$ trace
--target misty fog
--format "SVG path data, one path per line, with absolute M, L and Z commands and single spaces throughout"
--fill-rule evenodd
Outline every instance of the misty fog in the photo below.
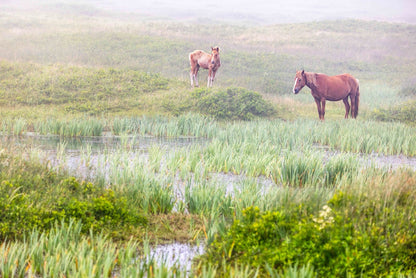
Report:
M 226 20 L 232 20 L 262 23 L 283 23 L 298 22 L 352 18 L 357 19 L 369 19 L 408 22 L 416 23 L 416 1 L 412 0 L 351 0 L 345 1 L 323 0 L 279 0 L 275 1 L 267 0 L 183 0 L 179 1 L 167 0 L 148 0 L 144 1 L 126 0 L 111 0 L 99 1 L 89 0 L 94 4 L 104 8 L 141 13 L 147 14 L 151 16 L 163 16 L 178 19 Z
M 56 4 L 87 4 L 95 8 L 114 11 L 133 13 L 162 18 L 180 20 L 196 20 L 206 22 L 230 21 L 259 24 L 292 23 L 325 20 L 344 19 L 361 19 L 416 23 L 416 0 L 350 0 L 346 1 L 330 0 L 255 0 L 182 0 L 178 1 L 168 0 L 69 0 L 41 0 L 37 1 L 17 0 L 0 0 L 0 6 L 24 6 L 28 8 L 32 6 Z

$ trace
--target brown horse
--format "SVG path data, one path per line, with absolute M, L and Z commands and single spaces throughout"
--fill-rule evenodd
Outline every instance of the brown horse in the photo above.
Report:
M 191 67 L 190 75 L 191 81 L 191 86 L 194 87 L 194 81 L 195 79 L 195 84 L 198 88 L 198 80 L 197 76 L 200 66 L 204 69 L 209 69 L 207 87 L 212 87 L 216 72 L 221 65 L 219 54 L 219 47 L 211 47 L 211 54 L 205 52 L 201 50 L 196 50 L 189 54 L 190 65 Z
M 293 93 L 296 94 L 306 85 L 311 89 L 311 93 L 314 98 L 317 105 L 320 120 L 324 120 L 325 110 L 325 104 L 326 100 L 331 101 L 338 101 L 343 100 L 346 112 L 344 118 L 348 118 L 350 107 L 348 100 L 348 96 L 351 101 L 351 117 L 356 118 L 358 114 L 359 102 L 359 81 L 349 74 L 345 74 L 333 76 L 328 76 L 324 74 L 307 72 L 303 71 L 297 71 L 295 78 L 295 83 L 293 89 Z

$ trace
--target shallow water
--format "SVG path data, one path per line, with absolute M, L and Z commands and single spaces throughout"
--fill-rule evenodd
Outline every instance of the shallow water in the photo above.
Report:
M 367 163 L 368 167 L 372 162 L 377 168 L 386 167 L 392 169 L 396 169 L 402 167 L 406 167 L 414 171 L 416 171 L 416 157 L 408 157 L 401 155 L 389 156 L 377 154 L 373 154 L 371 155 L 366 155 L 361 157 L 362 161 L 367 161 Z
M 11 137 L 0 137 L 2 144 L 11 147 L 18 147 L 28 149 L 37 149 L 48 154 L 48 158 L 53 159 L 58 159 L 60 150 L 63 150 L 68 161 L 67 166 L 71 169 L 79 169 L 82 161 L 81 152 L 87 152 L 93 158 L 106 153 L 118 150 L 130 151 L 134 155 L 146 155 L 150 147 L 157 146 L 168 150 L 197 144 L 202 145 L 207 144 L 210 140 L 202 138 L 192 138 L 188 137 L 176 138 L 157 137 L 113 136 L 90 137 L 74 138 L 62 138 L 58 136 L 49 136 L 27 135 L 29 136 Z M 373 165 L 377 167 L 385 167 L 395 169 L 404 166 L 416 171 L 416 157 L 407 157 L 403 155 L 386 155 L 374 153 L 369 155 L 365 154 L 357 154 L 363 166 L 368 166 Z M 328 157 L 336 155 L 340 153 L 324 146 L 321 146 L 316 148 L 325 151 Z M 225 176 L 227 180 L 238 180 L 238 177 L 233 178 L 231 174 Z
M 184 137 L 169 138 L 167 137 L 137 136 L 111 136 L 89 137 L 65 138 L 57 136 L 42 136 L 34 134 L 29 134 L 25 136 L 14 137 L 4 136 L 0 137 L 1 143 L 7 143 L 22 147 L 36 147 L 43 150 L 56 150 L 61 145 L 65 145 L 65 149 L 70 152 L 78 152 L 84 148 L 89 147 L 92 151 L 97 152 L 107 150 L 114 150 L 122 148 L 129 150 L 146 150 L 155 145 L 163 146 L 172 148 L 185 146 L 193 144 L 207 143 L 207 139 L 202 138 Z
M 171 267 L 177 264 L 184 266 L 186 271 L 190 271 L 191 269 L 192 259 L 196 256 L 204 254 L 204 247 L 202 244 L 198 245 L 194 245 L 177 243 L 172 244 L 160 245 L 154 248 L 150 252 L 149 259 L 155 259 L 157 263 L 163 264 L 168 267 Z

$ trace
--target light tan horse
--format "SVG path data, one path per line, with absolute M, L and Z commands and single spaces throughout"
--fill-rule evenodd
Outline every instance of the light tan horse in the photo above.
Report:
M 190 74 L 191 82 L 191 86 L 194 87 L 194 79 L 196 88 L 199 86 L 198 81 L 198 77 L 197 77 L 200 66 L 201 68 L 209 70 L 208 74 L 208 78 L 207 87 L 212 87 L 216 72 L 221 65 L 219 53 L 219 47 L 211 47 L 211 54 L 205 52 L 201 50 L 195 50 L 189 54 L 189 58 L 191 69 Z
M 324 74 L 307 72 L 303 71 L 297 71 L 295 78 L 295 82 L 292 93 L 297 94 L 305 85 L 311 89 L 311 93 L 315 100 L 319 115 L 320 120 L 324 120 L 325 110 L 325 104 L 326 100 L 331 101 L 338 101 L 343 100 L 345 107 L 345 118 L 348 118 L 350 107 L 348 100 L 348 96 L 351 101 L 351 117 L 356 118 L 358 114 L 360 92 L 359 91 L 359 81 L 349 74 L 344 74 L 333 76 L 328 76 Z

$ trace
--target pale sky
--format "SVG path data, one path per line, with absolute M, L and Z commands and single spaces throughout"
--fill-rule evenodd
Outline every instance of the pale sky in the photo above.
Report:
M 175 18 L 190 19 L 200 18 L 216 20 L 244 20 L 264 23 L 300 22 L 343 18 L 370 19 L 416 23 L 416 0 L 350 0 L 346 1 L 328 0 L 216 0 L 131 0 L 105 0 L 101 1 L 89 0 L 103 7 L 125 11 L 142 13 L 154 16 L 163 16 Z

